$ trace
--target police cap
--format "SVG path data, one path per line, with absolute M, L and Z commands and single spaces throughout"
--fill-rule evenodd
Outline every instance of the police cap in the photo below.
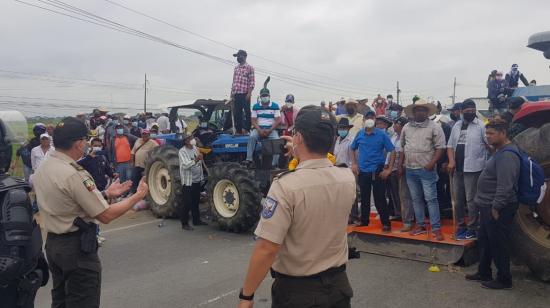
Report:
M 336 118 L 330 113 L 321 107 L 319 106 L 310 105 L 302 108 L 298 113 L 295 123 L 295 130 L 313 134 L 335 134 L 337 125 Z
M 54 130 L 53 134 L 55 139 L 62 141 L 73 141 L 81 139 L 88 136 L 88 129 L 84 123 L 78 119 L 74 117 L 65 117 L 62 121 L 58 123 Z

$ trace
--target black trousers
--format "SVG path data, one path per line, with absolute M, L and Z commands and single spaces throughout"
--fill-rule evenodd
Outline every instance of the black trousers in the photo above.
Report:
M 492 277 L 491 262 L 494 261 L 497 271 L 497 280 L 507 284 L 512 282 L 510 269 L 511 239 L 511 227 L 517 207 L 513 206 L 509 208 L 502 209 L 499 213 L 499 219 L 495 220 L 492 216 L 491 212 L 491 208 L 484 207 L 480 208 L 480 227 L 478 233 L 478 239 L 480 258 L 478 273 L 486 277 Z
M 250 130 L 251 126 L 251 110 L 250 101 L 246 99 L 246 94 L 235 94 L 234 97 L 235 101 L 234 102 L 234 106 L 235 128 L 237 133 L 241 133 L 242 129 Z
M 131 191 L 135 193 L 137 190 L 137 188 L 141 179 L 143 176 L 144 168 L 139 167 L 135 167 L 133 168 L 132 181 L 132 187 Z
M 450 186 L 450 182 L 449 173 L 445 172 L 438 166 L 438 171 L 437 194 L 437 200 L 438 198 L 440 212 L 450 209 L 452 209 L 451 200 Z
M 189 212 L 191 211 L 193 223 L 195 224 L 200 222 L 200 216 L 199 207 L 201 187 L 201 183 L 193 183 L 192 186 L 183 186 L 183 197 L 184 195 L 183 206 L 179 206 L 180 214 L 179 212 L 180 219 L 182 224 L 189 224 Z
M 80 251 L 80 233 L 73 233 L 65 235 L 56 235 L 49 232 L 46 242 L 46 252 L 53 283 L 51 294 L 52 294 L 52 308 L 94 308 L 100 306 L 101 279 L 101 264 L 97 253 L 85 254 Z
M 346 308 L 351 307 L 351 299 L 353 296 L 353 291 L 350 285 L 346 272 L 342 272 L 332 275 L 314 278 L 276 278 L 273 283 L 272 288 L 272 308 L 298 308 Z
M 385 184 L 384 180 L 380 178 L 379 173 L 371 172 L 359 172 L 358 181 L 360 189 L 361 201 L 361 220 L 362 224 L 367 225 L 369 224 L 370 216 L 370 202 L 371 190 L 374 197 L 375 206 L 378 212 L 381 221 L 384 226 L 390 226 L 390 223 L 388 210 L 388 206 L 385 194 Z

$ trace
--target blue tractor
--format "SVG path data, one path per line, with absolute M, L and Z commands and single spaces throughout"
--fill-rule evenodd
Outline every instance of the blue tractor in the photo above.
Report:
M 257 223 L 261 209 L 261 200 L 269 188 L 272 176 L 278 170 L 273 170 L 270 162 L 273 155 L 282 153 L 282 140 L 269 141 L 258 145 L 255 154 L 255 163 L 252 167 L 240 164 L 245 160 L 249 136 L 233 134 L 230 107 L 225 100 L 210 100 L 200 99 L 190 104 L 169 106 L 169 116 L 172 133 L 158 136 L 165 141 L 163 145 L 152 150 L 146 164 L 145 172 L 150 191 L 147 198 L 153 213 L 158 217 L 176 217 L 176 208 L 184 201 L 180 177 L 178 151 L 183 145 L 183 134 L 178 132 L 178 122 L 182 116 L 193 114 L 198 120 L 197 127 L 187 131 L 196 137 L 200 151 L 204 154 L 205 169 L 208 176 L 205 186 L 212 215 L 221 229 L 233 232 L 245 232 Z

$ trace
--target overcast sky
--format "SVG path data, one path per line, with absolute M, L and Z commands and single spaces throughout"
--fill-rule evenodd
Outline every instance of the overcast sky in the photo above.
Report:
M 452 93 L 453 77 L 457 78 L 457 99 L 486 96 L 485 80 L 493 68 L 508 72 L 512 63 L 516 63 L 529 80 L 536 79 L 539 84 L 550 84 L 550 62 L 539 52 L 525 47 L 530 34 L 549 30 L 550 0 L 517 1 L 456 1 L 422 0 L 407 1 L 237 0 L 168 1 L 111 0 L 229 46 L 245 49 L 250 53 L 248 62 L 256 68 L 286 75 L 284 79 L 274 77 L 269 85 L 274 101 L 283 101 L 286 94 L 293 93 L 300 104 L 336 100 L 342 97 L 371 98 L 377 94 L 395 94 L 396 80 L 400 82 L 404 104 L 408 104 L 413 94 L 436 98 L 448 105 Z M 149 107 L 177 101 L 191 101 L 198 98 L 224 99 L 229 95 L 233 67 L 193 53 L 55 14 L 9 0 L 4 0 L 0 9 L 1 44 L 0 53 L 0 109 L 21 109 L 29 116 L 41 114 L 52 115 L 74 114 L 80 109 L 90 112 L 92 107 L 103 105 L 137 112 L 143 105 L 143 79 L 146 72 L 151 90 L 148 96 Z M 231 61 L 234 50 L 135 14 L 102 0 L 62 0 L 74 6 L 166 40 Z M 51 76 L 66 79 L 83 79 L 101 81 L 102 85 L 89 82 L 55 82 Z M 266 76 L 256 74 L 256 90 L 260 89 Z M 42 6 L 48 6 L 36 0 L 22 0 Z M 276 64 L 263 59 L 268 59 L 285 65 Z M 300 85 L 290 79 L 301 80 Z

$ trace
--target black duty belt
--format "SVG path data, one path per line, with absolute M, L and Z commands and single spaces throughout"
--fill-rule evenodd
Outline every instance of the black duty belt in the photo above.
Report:
M 61 234 L 58 234 L 50 232 L 47 233 L 47 237 L 50 238 L 54 239 L 59 238 L 65 238 L 78 237 L 81 235 L 81 231 L 79 230 L 75 231 Z
M 326 277 L 332 276 L 338 273 L 345 272 L 346 270 L 346 266 L 345 264 L 338 267 L 334 267 L 313 275 L 305 276 L 293 276 L 280 273 L 272 269 L 271 270 L 270 269 L 272 278 L 299 279 L 312 279 Z

